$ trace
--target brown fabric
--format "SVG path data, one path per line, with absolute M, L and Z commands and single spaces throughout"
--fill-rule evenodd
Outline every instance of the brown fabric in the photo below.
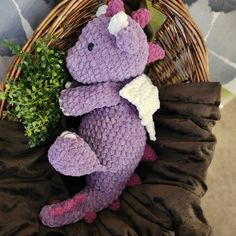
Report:
M 64 178 L 53 170 L 47 160 L 47 149 L 51 142 L 50 140 L 47 145 L 32 149 L 28 148 L 23 132 L 23 128 L 18 124 L 5 121 L 0 121 L 0 236 L 11 236 L 44 235 L 51 236 L 56 235 L 83 236 L 168 236 L 172 235 L 183 236 L 199 236 L 212 235 L 211 229 L 204 216 L 199 202 L 207 189 L 205 181 L 206 172 L 213 156 L 216 139 L 211 131 L 215 123 L 220 117 L 218 106 L 220 102 L 220 85 L 216 83 L 201 83 L 197 84 L 183 84 L 160 88 L 160 95 L 161 107 L 154 117 L 156 126 L 158 141 L 151 144 L 158 153 L 159 159 L 153 163 L 141 163 L 138 170 L 142 180 L 142 185 L 132 188 L 127 188 L 121 196 L 121 209 L 115 213 L 107 209 L 98 214 L 96 221 L 91 226 L 81 222 L 58 229 L 51 229 L 43 226 L 38 219 L 37 216 L 42 206 L 54 199 L 64 199 L 81 188 L 83 184 L 83 179 Z

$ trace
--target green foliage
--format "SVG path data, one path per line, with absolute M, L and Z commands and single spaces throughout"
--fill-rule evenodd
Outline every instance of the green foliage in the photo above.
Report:
M 150 0 L 146 0 L 146 2 L 147 6 L 151 13 L 151 20 L 150 25 L 154 34 L 159 31 L 161 27 L 164 23 L 166 19 L 166 17 L 160 10 L 153 7 L 152 5 L 152 1 Z
M 10 42 L 6 42 L 5 46 L 11 50 L 13 54 L 20 56 L 21 60 L 20 65 L 15 65 L 22 67 L 20 78 L 16 81 L 10 80 L 6 85 L 4 93 L 0 94 L 0 99 L 6 98 L 8 103 L 14 109 L 8 109 L 4 114 L 8 119 L 21 121 L 25 128 L 25 135 L 27 136 L 30 147 L 34 147 L 45 141 L 48 136 L 48 131 L 49 129 L 57 126 L 60 120 L 61 114 L 58 101 L 59 100 L 60 92 L 63 88 L 67 80 L 68 76 L 66 70 L 64 53 L 54 48 L 50 48 L 47 46 L 49 38 L 44 39 L 38 39 L 33 46 L 33 49 L 31 53 L 26 53 L 22 51 L 19 45 L 16 45 Z

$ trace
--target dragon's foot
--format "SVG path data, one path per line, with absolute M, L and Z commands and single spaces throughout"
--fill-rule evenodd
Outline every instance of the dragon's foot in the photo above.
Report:
M 141 184 L 141 180 L 139 176 L 137 175 L 139 174 L 134 173 L 129 180 L 127 184 L 128 187 L 134 187 Z
M 75 133 L 70 132 L 66 131 L 61 134 L 56 140 L 54 144 L 49 148 L 48 155 L 49 161 L 55 169 L 65 175 L 76 176 L 81 176 L 85 175 L 90 174 L 96 171 L 104 171 L 107 169 L 100 164 L 99 160 L 88 144 L 80 137 Z
M 96 212 L 88 212 L 85 214 L 84 221 L 89 224 L 93 223 L 96 218 Z
M 120 200 L 118 199 L 116 199 L 110 206 L 109 208 L 113 211 L 117 211 L 120 207 Z

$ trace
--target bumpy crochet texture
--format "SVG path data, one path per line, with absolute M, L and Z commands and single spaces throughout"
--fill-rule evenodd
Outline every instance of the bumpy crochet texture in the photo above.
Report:
M 144 153 L 146 141 L 146 131 L 140 120 L 137 109 L 129 102 L 120 96 L 119 91 L 133 79 L 142 73 L 148 61 L 149 46 L 143 30 L 139 23 L 128 16 L 128 26 L 120 29 L 116 35 L 112 34 L 108 28 L 111 19 L 123 9 L 120 0 L 112 0 L 106 15 L 101 15 L 91 20 L 83 30 L 76 45 L 68 51 L 67 64 L 69 71 L 75 80 L 84 84 L 84 85 L 62 91 L 60 99 L 60 106 L 64 114 L 68 116 L 83 116 L 77 133 L 64 132 L 49 149 L 48 156 L 50 162 L 56 170 L 65 175 L 76 176 L 86 175 L 87 187 L 72 198 L 55 204 L 45 206 L 41 211 L 40 216 L 43 223 L 51 227 L 56 227 L 76 222 L 83 219 L 90 223 L 96 216 L 95 212 L 99 212 L 113 203 L 113 208 L 117 208 L 119 201 L 117 200 L 134 172 Z M 137 176 L 130 181 L 130 185 L 139 181 Z M 149 149 L 146 153 L 151 153 Z
M 109 81 L 113 81 L 115 82 L 137 76 L 143 72 L 147 62 L 148 54 L 148 49 L 147 38 L 139 24 L 129 17 L 129 26 L 123 30 L 119 32 L 117 36 L 121 39 L 117 41 L 115 36 L 110 34 L 107 28 L 111 19 L 112 18 L 102 15 L 88 23 L 88 24 L 83 30 L 79 40 L 73 48 L 69 50 L 67 60 L 68 68 L 74 79 L 82 83 L 87 84 Z M 136 53 L 132 54 L 128 53 L 124 50 L 129 47 L 129 46 L 136 49 Z M 92 51 L 88 51 L 88 46 L 91 42 L 95 45 Z M 120 46 L 124 45 L 125 49 L 121 51 L 121 47 L 117 47 L 117 44 L 121 44 Z

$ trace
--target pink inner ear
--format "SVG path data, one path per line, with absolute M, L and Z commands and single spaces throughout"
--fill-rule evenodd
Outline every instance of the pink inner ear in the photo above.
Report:
M 137 22 L 139 23 L 142 28 L 143 28 L 149 23 L 151 19 L 151 15 L 148 9 L 144 8 L 142 8 L 132 13 L 131 17 Z
M 165 53 L 164 49 L 159 46 L 159 45 L 152 42 L 150 42 L 149 45 L 149 50 L 148 63 L 151 63 L 156 61 L 159 60 L 163 59 L 165 57 Z
M 121 11 L 125 11 L 124 6 L 124 4 L 122 0 L 110 0 L 108 4 L 108 6 L 107 10 L 106 15 L 110 17 L 114 16 L 116 14 Z

